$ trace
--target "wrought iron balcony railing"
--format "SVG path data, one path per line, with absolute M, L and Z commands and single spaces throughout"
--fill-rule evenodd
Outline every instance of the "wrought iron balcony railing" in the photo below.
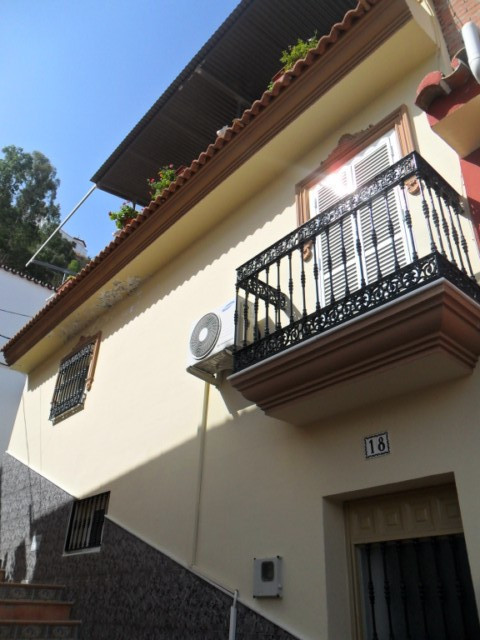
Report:
M 235 318 L 237 339 L 234 356 L 234 368 L 237 372 L 383 305 L 440 278 L 446 278 L 473 299 L 480 302 L 480 289 L 475 280 L 462 223 L 464 213 L 460 196 L 420 155 L 414 152 L 399 161 L 238 268 L 236 285 L 237 303 Z

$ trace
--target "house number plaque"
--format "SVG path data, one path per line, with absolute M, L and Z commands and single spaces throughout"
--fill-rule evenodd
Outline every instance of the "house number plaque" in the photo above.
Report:
M 376 457 L 390 453 L 390 447 L 388 435 L 388 432 L 384 432 L 372 435 L 371 435 L 364 438 L 365 454 L 366 458 Z

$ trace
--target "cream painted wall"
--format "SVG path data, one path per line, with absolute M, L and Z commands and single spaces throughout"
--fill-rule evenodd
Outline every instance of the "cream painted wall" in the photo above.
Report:
M 145 280 L 122 301 L 105 311 L 81 333 L 85 335 L 103 331 L 94 383 L 82 411 L 53 426 L 47 419 L 59 361 L 74 345 L 78 337 L 68 339 L 62 348 L 31 373 L 9 446 L 10 453 L 79 498 L 110 489 L 109 515 L 117 522 L 186 565 L 191 565 L 226 588 L 239 590 L 242 601 L 306 640 L 350 637 L 347 567 L 341 501 L 410 482 L 427 486 L 439 474 L 453 473 L 457 485 L 475 586 L 480 595 L 480 554 L 475 547 L 480 515 L 472 488 L 478 486 L 479 467 L 472 453 L 480 447 L 478 372 L 463 380 L 342 415 L 304 429 L 270 419 L 244 401 L 226 382 L 210 391 L 204 457 L 199 456 L 205 383 L 185 373 L 187 342 L 193 321 L 234 296 L 235 268 L 296 226 L 295 185 L 327 156 L 344 133 L 354 133 L 376 122 L 405 102 L 409 107 L 420 151 L 460 191 L 462 187 L 457 157 L 428 128 L 425 117 L 412 106 L 417 84 L 436 64 L 432 56 L 394 86 L 390 86 L 321 139 L 312 139 L 286 168 L 280 166 L 276 179 L 245 201 L 213 230 L 190 245 L 153 276 Z M 252 558 L 279 554 L 284 558 L 284 597 L 278 601 L 252 599 Z M 363 437 L 388 429 L 393 452 L 387 457 L 365 461 Z M 201 481 L 198 539 L 194 540 L 199 477 Z M 285 131 L 284 144 L 291 143 L 292 131 Z

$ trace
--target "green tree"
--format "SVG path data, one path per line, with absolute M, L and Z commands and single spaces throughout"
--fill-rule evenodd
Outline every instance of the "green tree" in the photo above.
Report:
M 38 151 L 27 153 L 21 148 L 11 145 L 2 149 L 3 157 L 0 157 L 0 263 L 25 272 L 25 264 L 60 222 L 60 209 L 56 201 L 57 189 L 59 185 L 55 170 L 48 158 Z M 65 268 L 76 258 L 72 245 L 58 233 L 38 256 L 40 260 Z M 61 279 L 61 274 L 37 265 L 31 265 L 27 268 L 29 274 L 46 282 L 56 285 Z

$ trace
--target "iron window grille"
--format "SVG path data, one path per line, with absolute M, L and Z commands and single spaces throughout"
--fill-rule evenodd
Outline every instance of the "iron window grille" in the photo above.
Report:
M 100 332 L 94 336 L 82 337 L 74 349 L 61 361 L 52 400 L 49 419 L 54 423 L 72 413 L 83 408 L 87 391 L 91 390 L 100 340 Z
M 65 552 L 73 552 L 98 548 L 101 546 L 104 522 L 104 517 L 107 511 L 110 493 L 110 491 L 84 499 L 75 501 L 73 505 L 69 524 L 65 546 Z

